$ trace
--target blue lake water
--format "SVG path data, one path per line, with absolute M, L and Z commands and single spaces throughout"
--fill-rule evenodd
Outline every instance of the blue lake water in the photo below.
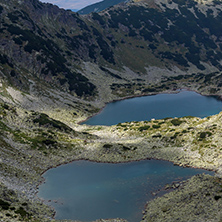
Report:
M 56 219 L 69 219 L 85 221 L 91 221 L 102 218 L 122 218 L 126 219 L 130 222 L 137 222 L 142 220 L 142 212 L 147 201 L 155 198 L 151 193 L 163 188 L 165 184 L 183 179 L 187 179 L 194 175 L 202 172 L 213 174 L 213 172 L 209 172 L 201 169 L 185 168 L 175 166 L 171 163 L 166 161 L 150 160 L 144 160 L 144 161 L 116 164 L 98 163 L 86 161 L 78 161 L 49 170 L 43 175 L 46 180 L 40 187 L 38 195 L 46 200 L 55 200 L 59 203 L 52 202 L 52 206 L 57 210 Z
M 174 166 L 171 162 L 152 160 L 146 160 L 137 162 L 118 164 L 95 163 L 86 161 L 78 161 L 49 170 L 43 175 L 47 182 L 39 186 L 39 196 L 46 200 L 56 200 L 57 202 L 52 201 L 51 204 L 56 210 L 56 219 L 69 219 L 85 221 L 91 221 L 102 218 L 124 218 L 131 222 L 139 222 L 142 218 L 142 211 L 146 202 L 154 198 L 150 193 L 162 187 L 166 184 L 179 179 L 186 179 L 199 173 L 205 172 L 210 174 L 214 173 L 199 169 L 185 168 Z M 149 120 L 153 118 L 158 119 L 168 117 L 192 116 L 203 117 L 219 113 L 222 109 L 222 102 L 212 97 L 205 97 L 193 92 L 187 91 L 183 91 L 177 94 L 161 94 L 153 96 L 140 97 L 116 102 L 108 104 L 101 113 L 86 121 L 85 124 L 98 125 L 112 125 L 120 122 L 133 121 Z
M 112 125 L 117 124 L 123 122 L 132 121 L 136 121 L 151 120 L 152 118 L 159 119 L 167 117 L 178 117 L 189 116 L 204 117 L 212 115 L 217 114 L 222 110 L 222 102 L 214 97 L 203 96 L 195 92 L 189 91 L 182 91 L 176 94 L 160 94 L 151 96 L 139 97 L 116 102 L 110 103 L 102 110 L 102 112 L 86 121 L 82 124 L 95 125 Z

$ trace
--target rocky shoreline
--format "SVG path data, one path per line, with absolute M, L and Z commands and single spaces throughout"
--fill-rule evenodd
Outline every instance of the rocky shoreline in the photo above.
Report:
M 55 212 L 47 205 L 50 203 L 44 203 L 36 196 L 39 184 L 43 182 L 42 174 L 48 169 L 77 160 L 87 160 L 91 161 L 116 163 L 142 160 L 147 159 L 158 159 L 171 161 L 175 164 L 186 167 L 196 167 L 216 171 L 216 176 L 196 176 L 188 182 L 190 188 L 199 190 L 199 196 L 206 196 L 206 190 L 200 190 L 201 183 L 205 183 L 207 177 L 209 182 L 208 189 L 212 197 L 219 196 L 219 191 L 213 190 L 221 184 L 221 174 L 222 170 L 221 166 L 222 156 L 220 149 L 222 130 L 220 126 L 222 121 L 222 113 L 209 117 L 203 119 L 194 117 L 174 118 L 169 118 L 161 120 L 156 120 L 124 123 L 113 126 L 99 126 L 77 125 L 73 127 L 68 126 L 61 122 L 50 117 L 55 115 L 49 111 L 49 116 L 39 112 L 29 111 L 20 107 L 8 104 L 1 102 L 0 125 L 1 134 L 0 139 L 2 152 L 0 164 L 2 168 L 0 176 L 1 177 L 0 190 L 3 194 L 0 203 L 2 209 L 0 212 L 0 221 L 58 221 L 53 219 Z M 181 193 L 182 196 L 185 185 L 176 188 L 176 192 L 171 192 L 153 201 L 149 202 L 144 213 L 143 221 L 165 221 L 166 214 L 157 212 L 158 204 L 166 198 L 166 195 L 175 195 L 175 199 Z M 172 221 L 176 221 L 173 216 L 176 211 L 172 204 L 173 213 L 171 209 L 167 220 Z M 214 213 L 209 213 L 206 207 L 208 221 L 211 216 L 213 217 Z M 111 219 L 109 220 L 98 220 L 101 221 L 125 221 L 120 219 Z M 216 202 L 219 207 L 222 207 L 220 197 Z M 187 205 L 190 207 L 195 199 L 190 198 L 191 202 Z M 205 202 L 207 207 L 208 198 L 200 200 Z M 150 219 L 151 212 L 155 211 L 153 218 Z M 178 204 L 182 201 L 178 199 L 174 204 Z M 211 187 L 212 180 L 215 185 Z M 194 217 L 196 222 L 198 217 Z M 204 215 L 200 221 L 203 221 Z M 67 118 L 64 122 L 68 122 Z M 11 150 L 9 154 L 7 150 Z

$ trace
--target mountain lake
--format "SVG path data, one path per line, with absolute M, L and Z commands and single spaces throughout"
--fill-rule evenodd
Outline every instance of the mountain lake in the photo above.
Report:
M 125 163 L 112 164 L 106 163 L 98 163 L 80 160 L 51 169 L 44 173 L 45 183 L 40 185 L 38 196 L 46 201 L 51 200 L 50 205 L 56 209 L 56 219 L 67 219 L 78 220 L 86 222 L 102 218 L 121 218 L 126 219 L 130 222 L 137 222 L 142 220 L 142 212 L 147 201 L 151 200 L 155 198 L 152 193 L 175 181 L 185 180 L 197 174 L 204 173 L 213 175 L 215 173 L 200 169 L 179 167 L 170 162 L 158 160 L 147 160 Z M 208 97 L 189 91 L 182 91 L 176 94 L 162 94 L 128 99 L 108 104 L 99 114 L 84 122 L 84 124 L 97 125 L 113 125 L 121 122 L 149 120 L 153 118 L 158 119 L 168 117 L 174 117 L 191 116 L 204 117 L 219 113 L 222 108 L 222 102 L 214 97 Z

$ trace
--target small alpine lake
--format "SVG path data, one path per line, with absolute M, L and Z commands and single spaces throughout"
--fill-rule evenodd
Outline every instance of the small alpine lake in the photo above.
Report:
M 160 119 L 168 117 L 179 117 L 190 116 L 201 117 L 201 118 L 216 114 L 222 111 L 222 102 L 214 97 L 210 96 L 203 96 L 195 92 L 183 90 L 179 92 L 174 94 L 161 94 L 149 96 L 139 97 L 118 101 L 111 103 L 107 104 L 103 110 L 97 115 L 96 115 L 81 124 L 96 125 L 114 125 L 120 123 L 134 121 L 141 121 L 155 119 Z
M 126 219 L 130 222 L 137 222 L 142 220 L 142 212 L 147 201 L 151 200 L 155 198 L 152 193 L 175 181 L 185 180 L 199 173 L 205 173 L 213 175 L 214 173 L 202 169 L 186 168 L 176 166 L 169 162 L 157 160 L 144 160 L 134 162 L 113 164 L 84 161 L 77 161 L 51 169 L 44 173 L 45 183 L 40 185 L 38 196 L 46 200 L 51 200 L 51 205 L 56 209 L 56 219 L 67 219 L 78 220 L 86 222 L 102 218 L 121 218 Z M 138 121 L 164 118 L 169 117 L 196 116 L 201 118 L 219 113 L 222 109 L 222 102 L 213 97 L 208 97 L 189 91 L 182 91 L 176 94 L 161 94 L 153 96 L 149 96 L 133 98 L 111 103 L 106 106 L 99 114 L 84 122 L 84 124 L 95 125 L 112 125 L 123 122 L 130 121 Z
M 46 181 L 40 187 L 38 195 L 46 200 L 52 200 L 52 205 L 56 210 L 56 219 L 69 219 L 78 220 L 86 222 L 104 218 L 122 218 L 126 219 L 130 222 L 137 222 L 142 220 L 142 212 L 147 201 L 155 198 L 152 194 L 165 185 L 174 181 L 186 180 L 192 176 L 203 172 L 214 175 L 213 173 L 202 169 L 186 168 L 175 166 L 171 162 L 156 160 L 144 160 L 135 162 L 113 164 L 103 163 L 98 163 L 86 161 L 75 161 L 69 164 L 60 166 L 49 170 L 43 175 Z

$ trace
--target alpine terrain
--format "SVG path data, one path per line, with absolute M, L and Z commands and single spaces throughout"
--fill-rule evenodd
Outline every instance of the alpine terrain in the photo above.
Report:
M 137 0 L 125 1 L 101 11 L 83 15 L 59 8 L 51 4 L 42 3 L 38 0 L 0 0 L 0 221 L 42 221 L 59 221 L 54 219 L 55 211 L 49 207 L 49 203 L 44 202 L 37 197 L 38 185 L 43 182 L 42 173 L 51 168 L 75 160 L 82 159 L 105 162 L 123 162 L 151 158 L 169 160 L 178 165 L 196 167 L 212 170 L 216 172 L 215 176 L 203 175 L 194 176 L 190 180 L 168 185 L 163 189 L 172 191 L 147 203 L 144 208 L 142 221 L 221 221 L 222 209 L 222 150 L 222 113 L 202 119 L 195 117 L 171 118 L 147 121 L 122 123 L 112 126 L 97 126 L 79 125 L 78 123 L 97 113 L 109 102 L 131 97 L 161 93 L 172 93 L 179 89 L 193 90 L 204 95 L 213 95 L 221 99 L 222 91 L 222 2 L 218 0 Z M 123 219 L 101 219 L 100 221 L 126 221 Z

